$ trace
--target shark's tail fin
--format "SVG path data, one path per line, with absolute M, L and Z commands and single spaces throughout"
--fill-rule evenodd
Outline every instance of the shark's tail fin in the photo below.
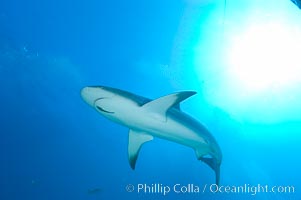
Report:
M 219 185 L 220 179 L 220 163 L 219 165 L 216 161 L 216 159 L 212 158 L 203 157 L 199 159 L 201 160 L 207 164 L 211 168 L 215 171 L 216 179 L 216 184 Z

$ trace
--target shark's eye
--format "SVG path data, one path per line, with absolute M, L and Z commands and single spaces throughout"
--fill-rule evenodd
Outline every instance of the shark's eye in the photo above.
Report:
M 102 112 L 113 114 L 115 112 L 112 112 L 105 110 L 99 106 L 96 106 L 97 109 Z

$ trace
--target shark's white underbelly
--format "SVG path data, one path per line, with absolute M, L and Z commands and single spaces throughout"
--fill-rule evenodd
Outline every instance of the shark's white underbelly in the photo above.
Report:
M 131 114 L 125 119 L 118 122 L 134 130 L 138 130 L 159 138 L 164 139 L 171 141 L 194 148 L 194 149 L 201 145 L 206 143 L 206 139 L 202 137 L 203 133 L 199 133 L 200 128 L 192 126 L 195 125 L 202 126 L 195 121 L 191 118 L 187 118 L 184 113 L 176 112 L 174 113 L 172 112 L 164 118 L 161 116 L 156 117 L 151 115 L 135 116 L 137 114 Z M 179 117 L 186 118 L 187 123 L 184 123 L 179 120 Z M 189 123 L 190 120 L 194 123 Z M 175 116 L 176 113 L 179 116 Z M 134 118 L 136 120 L 130 120 Z

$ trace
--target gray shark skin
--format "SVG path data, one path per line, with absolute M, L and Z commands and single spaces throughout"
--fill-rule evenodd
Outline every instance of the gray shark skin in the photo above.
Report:
M 184 91 L 175 93 L 152 100 L 118 89 L 101 86 L 94 86 L 92 87 L 86 87 L 81 90 L 81 95 L 84 101 L 105 117 L 113 121 L 129 128 L 128 157 L 131 168 L 134 169 L 138 155 L 142 145 L 146 142 L 150 141 L 155 137 L 171 141 L 190 147 L 195 150 L 197 159 L 203 161 L 215 171 L 216 177 L 216 184 L 219 184 L 220 176 L 220 167 L 222 159 L 222 154 L 219 146 L 214 138 L 206 128 L 199 122 L 180 110 L 179 103 L 197 93 L 192 91 Z

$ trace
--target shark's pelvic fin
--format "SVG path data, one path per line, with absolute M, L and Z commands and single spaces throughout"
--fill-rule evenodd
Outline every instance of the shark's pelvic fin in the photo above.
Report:
M 146 142 L 151 141 L 153 138 L 154 137 L 150 135 L 143 132 L 131 129 L 130 129 L 129 133 L 128 152 L 128 156 L 130 165 L 132 169 L 135 169 L 135 166 L 138 155 L 142 145 Z
M 153 113 L 157 114 L 157 116 L 166 116 L 166 114 L 167 111 L 172 107 L 177 108 L 175 109 L 180 109 L 180 108 L 179 104 L 184 100 L 197 93 L 193 91 L 184 91 L 182 92 L 175 93 L 165 96 L 164 96 L 154 100 L 147 103 L 142 106 L 143 108 L 148 110 L 152 112 Z M 164 122 L 166 119 L 166 117 L 165 117 Z

